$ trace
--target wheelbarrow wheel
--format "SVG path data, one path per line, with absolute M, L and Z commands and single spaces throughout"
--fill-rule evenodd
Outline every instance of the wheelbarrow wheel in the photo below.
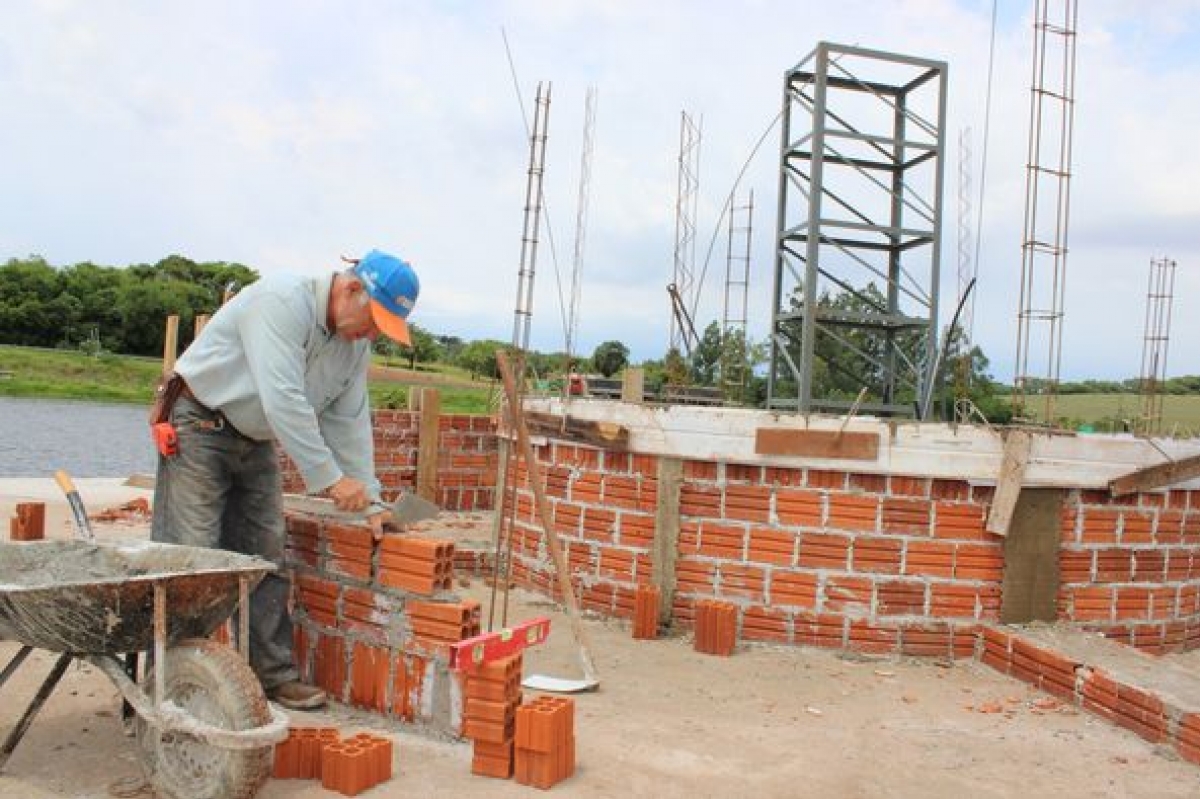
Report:
M 222 749 L 185 734 L 174 732 L 162 735 L 138 716 L 137 736 L 143 769 L 159 799 L 251 799 L 269 775 L 272 746 L 245 750 Z M 272 717 L 259 681 L 241 657 L 224 645 L 205 639 L 188 639 L 167 650 L 165 658 L 165 701 L 173 702 L 200 721 L 229 730 L 246 730 L 267 724 Z M 153 686 L 153 672 L 146 676 L 146 686 Z

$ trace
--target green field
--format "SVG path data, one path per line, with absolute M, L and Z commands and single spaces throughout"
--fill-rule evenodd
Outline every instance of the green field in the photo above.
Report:
M 0 396 L 58 398 L 141 404 L 149 404 L 161 367 L 160 359 L 104 354 L 94 356 L 71 350 L 54 350 L 0 345 Z M 440 392 L 442 412 L 487 414 L 494 403 L 495 389 L 490 382 L 473 381 L 459 369 L 437 365 L 418 372 L 397 369 L 383 370 L 385 374 L 370 381 L 369 388 L 373 407 L 407 407 L 408 391 L 412 385 L 432 386 Z
M 1057 396 L 1054 403 L 1054 415 L 1061 426 L 1075 428 L 1081 425 L 1090 425 L 1098 432 L 1108 432 L 1141 429 L 1142 398 L 1135 394 L 1069 394 Z M 1161 433 L 1182 436 L 1200 435 L 1200 395 L 1168 395 L 1163 398 Z M 1030 397 L 1027 408 L 1039 421 L 1044 421 L 1044 400 Z

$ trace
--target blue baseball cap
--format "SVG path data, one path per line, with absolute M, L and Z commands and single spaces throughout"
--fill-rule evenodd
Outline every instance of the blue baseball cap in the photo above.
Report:
M 354 269 L 370 298 L 370 304 L 373 320 L 383 334 L 402 344 L 412 345 L 406 320 L 413 308 L 420 290 L 418 277 L 410 264 L 396 257 L 378 250 L 372 250 L 359 260 Z

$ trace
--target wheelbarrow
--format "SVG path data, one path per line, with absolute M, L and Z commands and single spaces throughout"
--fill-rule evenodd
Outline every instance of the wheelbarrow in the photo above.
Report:
M 287 736 L 288 716 L 268 703 L 259 682 L 247 664 L 249 591 L 275 566 L 263 560 L 231 552 L 135 540 L 105 543 L 76 540 L 0 543 L 0 639 L 23 644 L 0 675 L 0 688 L 36 647 L 62 654 L 0 749 L 0 771 L 73 659 L 91 663 L 111 679 L 132 710 L 139 758 L 148 781 L 161 799 L 250 799 L 269 775 L 273 745 Z M 206 638 L 233 613 L 238 606 L 240 653 Z M 136 683 L 136 653 L 154 653 L 142 686 Z

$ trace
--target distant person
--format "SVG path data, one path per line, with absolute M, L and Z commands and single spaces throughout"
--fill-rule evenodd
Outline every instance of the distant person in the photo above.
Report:
M 263 558 L 282 568 L 285 543 L 281 474 L 276 449 L 277 442 L 296 464 L 310 493 L 326 491 L 339 510 L 367 512 L 377 538 L 387 517 L 375 473 L 367 375 L 372 341 L 381 333 L 402 344 L 411 344 L 406 320 L 419 294 L 419 279 L 408 263 L 374 249 L 344 271 L 317 277 L 272 275 L 251 284 L 220 308 L 176 364 L 174 376 L 161 393 L 177 439 L 176 454 L 159 455 L 151 536 L 153 541 L 225 549 Z M 322 689 L 300 682 L 295 663 L 287 578 L 272 572 L 257 587 L 250 600 L 250 664 L 271 699 L 292 710 L 316 709 L 326 703 Z

